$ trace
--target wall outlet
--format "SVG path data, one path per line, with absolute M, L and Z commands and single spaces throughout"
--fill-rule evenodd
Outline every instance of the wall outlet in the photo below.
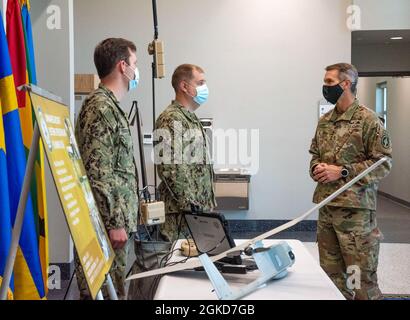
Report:
M 144 133 L 143 136 L 143 144 L 146 145 L 152 145 L 153 143 L 153 134 L 151 133 Z

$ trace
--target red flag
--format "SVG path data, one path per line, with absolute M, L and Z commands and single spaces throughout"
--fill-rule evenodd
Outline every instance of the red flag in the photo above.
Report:
M 12 68 L 18 103 L 18 107 L 22 108 L 26 107 L 26 92 L 17 90 L 18 87 L 27 83 L 26 53 L 25 48 L 25 39 L 22 24 L 20 6 L 18 0 L 8 0 L 7 5 L 7 13 L 6 17 L 7 21 L 7 37 L 9 52 Z

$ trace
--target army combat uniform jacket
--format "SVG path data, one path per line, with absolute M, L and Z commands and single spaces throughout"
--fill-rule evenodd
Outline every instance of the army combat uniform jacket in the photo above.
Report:
M 349 176 L 328 184 L 318 183 L 313 198 L 314 203 L 319 203 L 361 172 L 385 156 L 389 159 L 371 173 L 329 203 L 330 206 L 376 210 L 377 191 L 379 181 L 389 173 L 392 164 L 391 157 L 392 148 L 389 136 L 382 123 L 375 112 L 361 105 L 356 100 L 344 114 L 338 115 L 336 108 L 322 116 L 318 124 L 315 136 L 312 141 L 310 151 L 312 158 L 310 164 L 310 174 L 313 179 L 313 168 L 320 163 L 325 163 L 345 167 L 349 172 Z
M 192 204 L 197 206 L 205 210 L 209 210 L 215 207 L 214 189 L 213 182 L 213 168 L 210 162 L 206 140 L 206 135 L 202 125 L 196 115 L 186 109 L 176 101 L 173 101 L 171 105 L 164 110 L 156 121 L 156 150 L 159 151 L 155 161 L 158 165 L 158 173 L 161 180 L 159 187 L 161 198 L 165 203 L 166 207 L 166 213 L 178 213 L 184 210 L 189 210 Z
M 102 84 L 85 100 L 77 120 L 75 133 L 81 155 L 93 192 L 99 210 L 107 230 L 125 228 L 128 234 L 137 231 L 138 199 L 138 180 L 136 166 L 134 158 L 132 139 L 128 121 L 124 112 L 119 106 L 119 102 L 111 91 Z

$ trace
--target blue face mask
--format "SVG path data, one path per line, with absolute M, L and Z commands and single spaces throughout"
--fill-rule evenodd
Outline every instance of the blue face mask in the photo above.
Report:
M 197 94 L 193 99 L 198 105 L 201 105 L 205 103 L 208 99 L 209 94 L 209 90 L 206 84 L 202 84 L 204 85 L 199 86 L 196 88 Z
M 136 67 L 134 71 L 134 79 L 130 79 L 129 81 L 128 90 L 129 91 L 133 90 L 137 88 L 139 83 L 139 79 L 140 77 L 138 68 Z M 132 69 L 131 66 L 128 65 L 128 67 Z M 128 77 L 127 74 L 126 76 Z

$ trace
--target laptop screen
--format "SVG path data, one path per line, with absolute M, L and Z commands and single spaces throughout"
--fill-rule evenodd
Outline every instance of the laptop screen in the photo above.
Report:
M 211 256 L 217 255 L 236 246 L 233 239 L 229 232 L 228 224 L 223 215 L 216 213 L 186 213 L 185 218 L 192 237 L 199 253 L 205 253 Z M 240 253 L 234 256 L 221 259 L 221 261 L 233 264 L 242 264 Z

